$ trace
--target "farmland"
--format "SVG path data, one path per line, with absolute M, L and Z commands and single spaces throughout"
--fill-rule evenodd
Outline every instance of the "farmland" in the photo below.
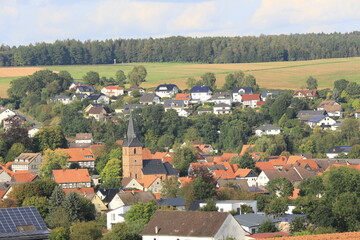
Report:
M 40 69 L 49 69 L 55 71 L 60 71 L 65 70 L 71 73 L 75 80 L 80 80 L 89 71 L 94 71 L 99 72 L 100 76 L 113 77 L 116 71 L 120 69 L 127 73 L 136 65 L 144 65 L 148 72 L 147 81 L 141 85 L 146 88 L 153 87 L 161 83 L 172 83 L 176 84 L 181 88 L 186 88 L 186 78 L 191 77 L 199 78 L 204 72 L 215 72 L 217 79 L 217 86 L 222 86 L 225 80 L 225 76 L 229 73 L 241 70 L 247 74 L 251 74 L 255 76 L 259 85 L 263 88 L 284 89 L 294 89 L 303 87 L 308 76 L 312 76 L 318 79 L 319 88 L 331 88 L 334 81 L 342 78 L 360 83 L 360 58 L 340 58 L 338 59 L 327 59 L 307 61 L 285 62 L 249 63 L 223 64 L 176 63 L 131 63 L 111 65 L 83 65 L 61 66 L 27 67 L 0 68 L 0 96 L 4 96 L 11 80 L 20 76 L 24 76 L 32 73 Z

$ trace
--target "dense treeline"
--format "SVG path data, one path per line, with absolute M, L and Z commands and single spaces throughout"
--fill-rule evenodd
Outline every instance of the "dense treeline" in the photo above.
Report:
M 0 45 L 0 66 L 62 65 L 79 64 L 108 64 L 113 63 L 115 58 L 117 62 L 127 63 L 132 62 L 194 62 L 217 63 L 259 62 L 278 61 L 309 60 L 313 59 L 351 57 L 360 56 L 360 32 L 351 32 L 353 33 L 309 34 L 277 35 L 262 35 L 258 37 L 251 36 L 245 37 L 205 37 L 201 38 L 181 37 L 173 37 L 157 39 L 123 39 L 99 41 L 87 41 L 83 42 L 75 40 L 56 41 L 55 43 L 37 43 L 33 45 L 13 47 Z

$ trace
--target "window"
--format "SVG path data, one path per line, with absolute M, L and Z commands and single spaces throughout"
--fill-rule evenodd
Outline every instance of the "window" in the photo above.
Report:
M 115 221 L 115 214 L 111 214 L 111 220 L 114 221 Z
M 134 150 L 134 154 L 136 154 L 136 147 Z

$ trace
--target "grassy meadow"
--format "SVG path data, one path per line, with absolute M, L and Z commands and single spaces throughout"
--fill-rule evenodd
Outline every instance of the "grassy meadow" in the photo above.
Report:
M 297 89 L 305 86 L 307 77 L 312 76 L 318 79 L 319 88 L 331 88 L 334 81 L 342 78 L 360 83 L 360 58 L 342 58 L 338 59 L 327 59 L 307 61 L 279 62 L 249 63 L 223 64 L 176 63 L 131 63 L 111 65 L 83 65 L 61 66 L 44 66 L 43 69 L 49 69 L 55 71 L 67 70 L 75 79 L 80 81 L 87 71 L 94 71 L 99 72 L 100 76 L 113 77 L 116 71 L 120 69 L 127 73 L 136 65 L 144 65 L 148 72 L 147 81 L 141 85 L 146 88 L 154 87 L 162 83 L 170 83 L 177 84 L 181 89 L 186 88 L 186 78 L 193 77 L 199 79 L 202 74 L 206 72 L 215 72 L 217 79 L 217 86 L 220 87 L 225 83 L 225 76 L 229 73 L 241 70 L 247 74 L 251 74 L 255 76 L 259 85 L 263 88 L 284 89 Z M 6 91 L 11 80 L 19 77 L 23 73 L 26 75 L 33 71 L 39 70 L 39 67 L 15 67 L 11 68 L 0 68 L 0 96 L 6 96 Z

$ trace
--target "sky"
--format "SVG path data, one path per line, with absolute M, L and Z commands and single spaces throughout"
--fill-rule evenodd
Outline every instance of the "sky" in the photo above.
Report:
M 360 30 L 360 0 L 354 0 L 0 0 L 0 44 L 11 45 L 25 45 L 38 42 L 53 42 L 57 40 L 71 39 L 86 40 L 98 40 L 124 38 L 159 38 L 173 36 L 190 36 L 194 37 L 213 36 L 242 36 L 266 34 L 283 34 L 321 32 L 348 32 Z

